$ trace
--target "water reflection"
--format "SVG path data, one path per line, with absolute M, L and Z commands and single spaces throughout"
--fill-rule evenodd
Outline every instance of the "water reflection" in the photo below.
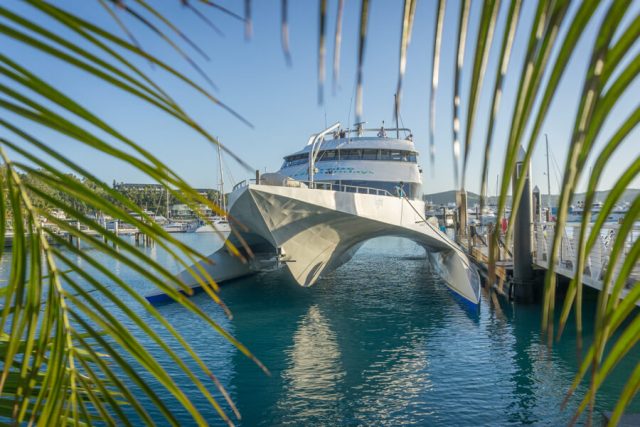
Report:
M 281 421 L 287 423 L 289 414 L 295 415 L 295 419 L 315 419 L 327 421 L 337 413 L 336 409 L 340 400 L 343 396 L 341 390 L 345 372 L 341 365 L 341 355 L 335 334 L 326 318 L 317 304 L 309 307 L 307 314 L 299 321 L 297 329 L 293 337 L 293 345 L 285 351 L 288 367 L 282 372 L 283 390 L 278 405 L 285 415 Z

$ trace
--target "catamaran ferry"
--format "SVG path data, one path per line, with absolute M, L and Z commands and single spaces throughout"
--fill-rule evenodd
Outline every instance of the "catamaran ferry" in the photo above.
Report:
M 302 149 L 285 157 L 279 172 L 266 174 L 236 185 L 229 197 L 229 219 L 232 230 L 228 240 L 244 252 L 246 262 L 232 255 L 223 247 L 209 257 L 212 262 L 201 262 L 202 266 L 218 282 L 274 268 L 284 268 L 300 286 L 312 286 L 323 275 L 348 262 L 365 241 L 375 237 L 393 235 L 410 239 L 424 247 L 432 263 L 451 289 L 465 301 L 477 305 L 480 301 L 480 280 L 477 272 L 462 250 L 424 216 L 425 206 L 422 197 L 422 172 L 417 162 L 418 154 L 409 129 L 364 128 L 364 123 L 357 123 L 354 129 L 342 129 L 338 123 L 317 134 L 312 135 Z M 186 270 L 179 275 L 188 284 L 194 280 Z M 163 300 L 163 295 L 154 295 L 149 300 Z

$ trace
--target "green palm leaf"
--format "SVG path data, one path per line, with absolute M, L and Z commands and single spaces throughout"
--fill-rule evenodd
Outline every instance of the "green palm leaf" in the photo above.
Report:
M 456 63 L 454 81 L 453 112 L 454 111 L 452 126 L 453 132 L 452 150 L 453 156 L 453 164 L 454 184 L 455 188 L 459 188 L 460 175 L 459 171 L 460 147 L 460 139 L 459 135 L 461 128 L 460 120 L 462 72 L 464 64 L 464 59 L 469 16 L 471 3 L 467 0 L 463 0 L 460 10 L 457 37 L 457 43 Z
M 430 112 L 429 142 L 430 152 L 430 162 L 432 173 L 434 173 L 435 157 L 435 137 L 436 115 L 436 93 L 439 81 L 440 52 L 442 41 L 442 34 L 444 26 L 444 20 L 446 5 L 446 0 L 438 0 L 437 14 L 434 37 L 433 50 L 432 73 L 429 110 Z
M 32 133 L 31 126 L 42 127 L 106 156 L 118 158 L 161 185 L 175 199 L 195 207 L 200 202 L 221 213 L 219 208 L 189 187 L 174 171 L 137 143 L 15 59 L 0 53 L 0 109 L 21 121 L 0 118 L 0 155 L 4 161 L 0 173 L 0 241 L 11 222 L 14 231 L 10 274 L 0 293 L 5 302 L 0 313 L 0 354 L 5 368 L 0 376 L 0 416 L 17 423 L 38 422 L 131 424 L 120 407 L 126 402 L 145 424 L 155 422 L 129 387 L 132 383 L 155 405 L 170 425 L 179 422 L 135 364 L 139 365 L 200 423 L 206 422 L 183 390 L 173 384 L 164 368 L 100 302 L 106 299 L 173 361 L 224 420 L 233 423 L 209 389 L 215 388 L 238 419 L 237 410 L 217 379 L 176 330 L 130 286 L 99 263 L 89 251 L 82 251 L 41 223 L 42 218 L 99 253 L 114 258 L 169 295 L 233 343 L 260 366 L 258 360 L 183 294 L 191 291 L 168 270 L 88 216 L 87 209 L 98 210 L 138 227 L 182 266 L 197 265 L 191 273 L 214 301 L 230 314 L 219 297 L 217 285 L 196 262 L 204 257 L 162 230 L 139 207 Z M 606 10 L 594 42 L 563 176 L 556 229 L 546 281 L 542 326 L 552 343 L 556 297 L 554 270 L 570 202 L 586 164 L 593 154 L 602 127 L 640 72 L 640 56 L 624 59 L 640 36 L 640 16 L 634 15 L 625 29 L 617 30 L 629 12 L 630 0 L 612 1 L 604 7 L 596 0 L 587 0 L 572 8 L 569 0 L 537 1 L 530 31 L 524 32 L 521 0 L 509 1 L 495 70 L 489 69 L 491 48 L 500 12 L 500 0 L 481 4 L 473 61 L 464 63 L 472 2 L 462 0 L 456 21 L 455 71 L 453 93 L 453 151 L 455 187 L 464 189 L 480 95 L 485 84 L 492 87 L 480 187 L 484 197 L 495 124 L 499 113 L 510 117 L 497 217 L 503 217 L 520 146 L 525 150 L 525 167 L 530 163 L 544 122 L 580 40 L 600 7 Z M 254 169 L 216 140 L 136 63 L 145 61 L 251 127 L 245 118 L 175 67 L 144 51 L 121 17 L 126 16 L 152 32 L 186 61 L 199 77 L 216 87 L 186 50 L 208 57 L 175 23 L 145 0 L 97 0 L 96 5 L 112 17 L 123 38 L 51 2 L 27 0 L 28 6 L 74 34 L 74 42 L 1 4 L 0 34 L 90 76 L 159 110 L 224 150 L 248 170 Z M 581 364 L 567 399 L 590 373 L 590 388 L 580 403 L 574 421 L 592 404 L 604 379 L 635 344 L 640 334 L 634 308 L 640 300 L 640 286 L 624 290 L 628 276 L 640 258 L 640 243 L 627 240 L 640 213 L 640 199 L 636 197 L 613 242 L 610 263 L 598 301 L 594 341 Z M 582 330 L 582 276 L 587 259 L 600 234 L 605 219 L 628 184 L 640 173 L 640 157 L 622 174 L 608 195 L 599 218 L 590 226 L 590 206 L 608 160 L 640 121 L 640 109 L 634 108 L 599 152 L 587 184 L 586 209 L 579 234 L 576 278 L 570 283 L 559 319 L 558 339 L 574 307 L 579 338 Z M 436 106 L 446 2 L 439 0 L 435 12 L 429 122 L 430 157 L 433 170 L 435 150 Z M 367 41 L 370 1 L 362 0 L 359 13 L 355 121 L 362 121 L 363 103 L 364 54 Z M 396 105 L 399 110 L 417 0 L 405 0 L 402 11 Z M 515 105 L 510 111 L 500 112 L 504 86 L 519 31 L 528 39 L 521 73 L 515 76 Z M 198 368 L 192 371 L 156 330 L 141 322 L 140 314 L 118 300 L 116 290 L 129 296 L 173 338 Z M 326 64 L 327 1 L 319 0 L 318 101 L 323 102 Z M 332 84 L 335 93 L 338 83 L 344 0 L 338 1 L 334 43 Z M 633 370 L 613 414 L 614 423 L 640 387 L 640 369 Z M 250 39 L 252 30 L 252 2 L 244 0 L 244 18 L 208 0 L 199 2 L 245 23 L 245 38 Z M 281 0 L 281 41 L 286 61 L 290 63 L 287 0 Z M 49 214 L 44 205 L 60 208 L 98 238 Z M 110 288 L 76 266 L 73 255 L 113 282 Z M 510 208 L 516 216 L 525 183 L 523 172 L 516 182 Z M 216 26 L 189 1 L 181 1 L 190 11 L 216 31 Z M 83 178 L 83 183 L 60 171 L 59 164 Z M 463 98 L 467 102 L 464 132 L 462 126 Z M 471 79 L 467 94 L 463 89 L 463 77 Z M 513 231 L 510 225 L 505 239 L 508 245 Z M 52 194 L 73 196 L 72 202 Z M 229 250 L 240 256 L 239 249 L 229 245 Z M 8 256 L 1 240 L 0 254 Z M 200 381 L 199 372 L 212 382 Z M 498 229 L 491 238 L 497 244 Z
M 155 423 L 129 388 L 134 383 L 172 425 L 179 423 L 159 394 L 158 384 L 187 410 L 197 424 L 207 423 L 187 394 L 178 388 L 159 362 L 122 323 L 125 318 L 153 341 L 229 425 L 233 423 L 210 389 L 216 389 L 238 419 L 240 415 L 217 378 L 170 323 L 126 283 L 98 263 L 94 254 L 99 252 L 118 260 L 170 295 L 262 366 L 248 351 L 178 290 L 190 291 L 172 273 L 90 218 L 77 204 L 97 210 L 138 227 L 185 268 L 204 257 L 165 232 L 137 206 L 51 146 L 24 131 L 23 123 L 38 124 L 108 156 L 119 158 L 162 185 L 175 198 L 193 207 L 202 202 L 221 213 L 219 208 L 190 188 L 178 175 L 134 141 L 22 65 L 16 59 L 0 54 L 0 74 L 12 84 L 1 84 L 0 108 L 22 118 L 21 125 L 0 119 L 0 127 L 6 131 L 0 143 L 2 189 L 6 195 L 0 204 L 0 229 L 3 237 L 9 221 L 13 223 L 14 239 L 11 251 L 11 273 L 2 294 L 4 301 L 0 323 L 8 338 L 0 341 L 0 350 L 5 368 L 0 376 L 0 416 L 18 423 L 51 420 L 74 423 L 92 423 L 99 419 L 111 423 L 131 424 L 120 407 L 127 403 L 145 424 Z M 77 34 L 84 42 L 81 46 L 12 11 L 9 7 L 0 6 L 0 15 L 7 20 L 0 24 L 0 33 L 59 60 L 145 102 L 196 131 L 211 143 L 219 144 L 144 72 L 109 46 L 115 46 L 157 66 L 219 106 L 237 115 L 195 82 L 144 51 L 127 30 L 131 43 L 61 8 L 45 2 L 29 1 L 30 6 Z M 112 290 L 74 263 L 68 254 L 83 260 L 112 281 L 113 285 L 130 296 L 164 328 L 196 365 L 195 370 L 135 311 L 121 301 Z M 142 0 L 136 2 L 150 17 L 144 17 L 125 5 L 123 11 L 133 14 L 190 62 L 194 62 L 151 19 L 157 20 L 184 41 L 199 50 L 174 24 Z M 218 287 L 200 266 L 190 271 L 207 293 L 227 311 L 217 294 Z M 100 237 L 95 237 L 38 207 L 42 203 L 59 208 Z M 83 251 L 41 223 L 41 218 L 98 251 Z M 84 184 L 61 172 L 50 160 L 56 160 L 84 178 Z M 127 147 L 126 152 L 97 135 L 96 129 Z M 103 308 L 104 297 L 123 314 L 122 318 Z M 158 382 L 153 386 L 138 373 L 141 368 Z M 13 161 L 2 146 L 29 162 Z M 74 203 L 51 195 L 55 192 L 73 197 Z M 122 354 L 127 354 L 140 366 L 134 368 Z M 198 371 L 210 380 L 200 381 Z M 119 11 L 108 8 L 115 18 Z

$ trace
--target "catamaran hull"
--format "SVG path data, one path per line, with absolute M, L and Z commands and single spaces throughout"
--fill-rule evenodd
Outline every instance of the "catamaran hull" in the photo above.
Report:
M 224 247 L 210 256 L 214 266 L 205 263 L 209 273 L 218 282 L 235 278 L 267 269 L 284 268 L 300 286 L 312 286 L 321 275 L 329 273 L 348 261 L 365 241 L 379 236 L 397 236 L 411 239 L 425 248 L 435 264 L 437 270 L 452 290 L 466 301 L 477 306 L 480 301 L 480 282 L 478 274 L 463 252 L 444 234 L 423 219 L 424 204 L 418 201 L 386 196 L 294 187 L 261 185 L 248 185 L 233 192 L 230 197 L 229 215 L 234 231 L 229 237 L 229 241 L 239 248 L 248 246 L 253 257 L 250 262 L 243 263 L 230 255 Z M 188 272 L 182 272 L 180 276 L 186 284 L 194 281 Z

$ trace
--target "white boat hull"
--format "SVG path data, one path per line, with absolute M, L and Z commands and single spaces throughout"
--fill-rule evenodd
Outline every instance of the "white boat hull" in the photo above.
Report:
M 231 262 L 231 268 L 226 268 L 221 258 L 229 258 L 224 247 L 209 257 L 217 263 L 206 268 L 216 281 L 230 279 L 266 269 L 280 267 L 286 269 L 294 280 L 302 286 L 312 286 L 321 275 L 332 271 L 349 260 L 362 243 L 372 238 L 390 235 L 411 239 L 425 248 L 437 265 L 438 270 L 451 289 L 471 304 L 480 303 L 480 282 L 478 273 L 461 250 L 435 227 L 426 223 L 419 212 L 424 212 L 424 204 L 419 201 L 410 201 L 396 197 L 332 191 L 328 190 L 262 185 L 248 185 L 231 193 L 229 213 L 233 221 L 232 226 L 250 248 L 254 258 L 248 263 Z M 195 281 L 186 271 L 179 276 L 188 284 Z M 242 248 L 242 244 L 232 232 L 229 238 L 238 248 Z M 376 265 L 371 268 L 384 268 L 384 266 Z
M 196 228 L 194 232 L 199 233 L 212 233 L 216 232 L 219 233 L 223 233 L 226 235 L 230 234 L 231 229 L 228 223 L 224 222 L 225 223 L 214 223 L 214 225 L 208 224 L 201 225 L 197 228 Z

